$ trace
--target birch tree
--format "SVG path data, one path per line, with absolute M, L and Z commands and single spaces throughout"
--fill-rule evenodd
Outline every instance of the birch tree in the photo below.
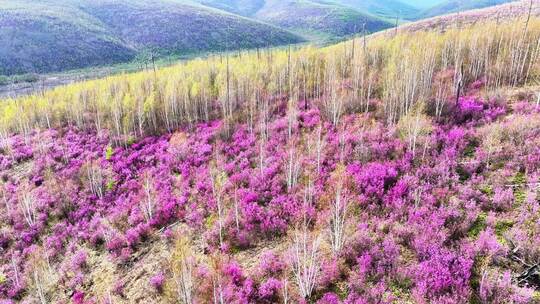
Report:
M 349 208 L 349 203 L 347 198 L 343 194 L 343 185 L 339 181 L 335 191 L 335 196 L 331 206 L 330 231 L 330 241 L 332 250 L 334 254 L 338 254 L 342 249 L 345 243 L 345 232 L 346 224 Z
M 191 244 L 191 239 L 187 236 L 181 236 L 176 242 L 174 250 L 169 259 L 169 264 L 172 274 L 172 284 L 170 287 L 171 291 L 180 303 L 185 304 L 191 304 L 195 302 L 194 293 L 196 286 L 194 272 L 196 264 L 196 259 Z
M 416 149 L 422 139 L 423 141 L 423 136 L 430 134 L 432 127 L 431 122 L 428 117 L 421 113 L 421 108 L 415 110 L 409 114 L 401 118 L 398 125 L 398 130 L 402 138 L 407 141 L 409 150 L 414 158 L 416 154 Z
M 314 235 L 304 226 L 294 232 L 294 236 L 292 248 L 292 267 L 295 280 L 301 296 L 305 299 L 309 299 L 313 292 L 318 278 L 319 278 L 321 267 L 321 253 L 320 249 L 322 238 L 318 235 Z
M 223 246 L 224 236 L 224 224 L 226 213 L 225 215 L 224 196 L 224 187 L 226 183 L 226 174 L 218 170 L 215 165 L 210 169 L 210 173 L 212 180 L 212 190 L 216 203 L 218 223 L 220 248 L 224 247 Z

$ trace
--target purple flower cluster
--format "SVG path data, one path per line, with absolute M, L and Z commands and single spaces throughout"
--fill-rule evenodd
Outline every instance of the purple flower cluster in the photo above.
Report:
M 37 247 L 60 274 L 59 286 L 69 291 L 73 303 L 85 303 L 95 296 L 89 291 L 90 251 L 107 255 L 116 265 L 129 267 L 140 250 L 159 239 L 174 240 L 173 226 L 181 222 L 200 235 L 201 252 L 210 257 L 221 256 L 220 263 L 199 263 L 194 271 L 199 289 L 216 292 L 228 303 L 278 303 L 288 296 L 289 302 L 303 303 L 296 282 L 292 280 L 287 245 L 295 228 L 307 220 L 311 230 L 328 232 L 335 221 L 329 219 L 338 183 L 346 202 L 346 240 L 340 252 L 323 251 L 310 303 L 392 303 L 400 300 L 421 303 L 466 303 L 474 299 L 489 303 L 525 303 L 533 298 L 534 280 L 518 282 L 515 278 L 524 270 L 517 257 L 527 264 L 540 257 L 536 246 L 540 241 L 538 187 L 540 168 L 540 130 L 509 127 L 535 145 L 494 153 L 484 143 L 482 133 L 488 125 L 514 123 L 507 119 L 511 108 L 465 95 L 449 113 L 447 118 L 438 120 L 414 156 L 393 127 L 379 123 L 376 112 L 343 116 L 343 127 L 334 127 L 323 119 L 317 108 L 299 109 L 290 134 L 282 104 L 274 110 L 263 137 L 261 130 L 252 131 L 244 124 L 238 124 L 228 138 L 221 137 L 222 121 L 201 123 L 167 134 L 117 146 L 109 134 L 67 128 L 10 137 L 0 156 L 1 183 L 0 224 L 0 298 L 18 301 L 30 295 Z M 162 296 L 172 275 L 166 266 L 147 278 L 156 296 Z M 517 114 L 534 120 L 536 112 L 524 112 L 526 105 L 518 104 Z M 128 286 L 118 282 L 111 291 L 120 297 Z M 260 245 L 269 243 L 276 245 L 273 251 L 257 252 Z M 501 136 L 499 144 L 511 146 L 514 136 Z

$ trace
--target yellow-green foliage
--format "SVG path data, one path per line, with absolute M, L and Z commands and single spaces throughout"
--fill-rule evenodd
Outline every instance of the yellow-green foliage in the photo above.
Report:
M 444 33 L 424 32 L 379 35 L 364 40 L 360 38 L 324 48 L 305 47 L 292 50 L 275 50 L 243 52 L 233 57 L 216 56 L 205 59 L 198 59 L 161 69 L 107 77 L 56 88 L 43 94 L 5 100 L 0 103 L 0 131 L 26 133 L 36 127 L 55 127 L 69 124 L 81 127 L 107 128 L 122 139 L 173 129 L 183 124 L 223 117 L 229 121 L 244 120 L 258 114 L 263 103 L 278 95 L 287 95 L 292 99 L 318 98 L 326 105 L 339 102 L 339 112 L 367 110 L 370 97 L 384 100 L 384 110 L 389 122 L 397 122 L 401 116 L 408 114 L 418 101 L 429 102 L 433 96 L 433 77 L 440 71 L 453 71 L 453 87 L 455 91 L 461 78 L 465 84 L 485 75 L 489 87 L 522 84 L 540 75 L 538 59 L 540 52 L 540 20 L 532 19 L 525 33 L 524 23 L 522 19 L 502 24 L 490 22 L 459 29 L 451 29 Z
M 194 275 L 196 261 L 196 257 L 190 244 L 191 240 L 186 236 L 182 234 L 177 241 L 169 259 L 168 267 L 173 277 L 165 283 L 165 298 L 167 303 L 193 303 L 195 292 L 198 286 L 195 280 Z
M 114 152 L 112 146 L 108 145 L 105 151 L 105 156 L 106 160 L 110 160 L 112 157 Z
M 421 106 L 416 109 L 409 111 L 406 115 L 402 116 L 397 125 L 398 132 L 401 138 L 407 142 L 408 142 L 409 150 L 411 150 L 414 157 L 416 151 L 416 147 L 421 144 L 426 144 L 425 137 L 431 133 L 433 127 L 430 120 L 426 115 L 422 114 L 423 110 Z

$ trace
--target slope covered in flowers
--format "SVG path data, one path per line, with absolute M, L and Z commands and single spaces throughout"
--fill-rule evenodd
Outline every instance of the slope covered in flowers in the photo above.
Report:
M 2 199 L 0 205 L 0 298 L 5 303 L 41 301 L 63 303 L 179 303 L 375 303 L 530 303 L 539 301 L 540 217 L 539 193 L 540 163 L 540 108 L 533 98 L 514 102 L 477 93 L 483 84 L 479 81 L 456 104 L 448 103 L 438 115 L 411 113 L 394 126 L 386 124 L 380 100 L 372 100 L 369 111 L 347 115 L 334 124 L 325 116 L 317 99 L 288 106 L 286 99 L 276 99 L 257 123 L 227 126 L 220 120 L 194 124 L 166 134 L 112 146 L 111 134 L 67 127 L 8 137 L 3 141 L 0 159 Z

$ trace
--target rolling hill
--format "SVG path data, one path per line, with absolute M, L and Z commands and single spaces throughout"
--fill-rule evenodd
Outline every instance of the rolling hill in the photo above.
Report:
M 152 47 L 162 54 L 187 54 L 208 51 L 220 51 L 228 49 L 263 47 L 301 42 L 302 38 L 273 26 L 221 11 L 186 2 L 164 0 L 155 2 L 143 0 L 129 1 L 125 0 L 115 1 L 102 0 L 94 1 L 68 1 L 53 0 L 40 2 L 21 0 L 0 1 L 0 75 L 34 72 L 42 73 L 129 61 L 141 50 Z
M 161 1 L 157 2 L 136 0 L 138 1 L 99 0 L 101 1 L 88 1 L 80 8 L 102 22 L 116 35 L 127 41 L 136 48 L 149 47 L 158 48 L 167 53 L 192 53 L 211 50 L 222 50 L 261 47 L 299 42 L 300 38 L 275 27 L 221 11 L 183 3 L 176 1 Z
M 518 18 L 526 19 L 530 6 L 530 1 L 529 3 L 522 1 L 515 1 L 507 3 L 478 9 L 470 10 L 458 13 L 454 13 L 425 19 L 413 22 L 400 26 L 399 31 L 406 31 L 410 32 L 431 30 L 436 29 L 440 31 L 446 31 L 447 29 L 454 28 L 456 25 L 465 26 L 488 20 L 494 20 L 503 21 Z M 540 0 L 533 0 L 531 15 L 538 17 L 540 16 Z M 384 30 L 373 35 L 374 36 L 386 34 Z
M 203 52 L 273 46 L 301 42 L 305 38 L 318 40 L 346 36 L 360 31 L 364 26 L 369 33 L 392 26 L 388 22 L 344 5 L 320 1 L 296 0 L 279 1 L 249 0 L 226 1 L 220 0 L 193 1 L 189 0 L 161 0 L 157 1 L 143 0 L 99 0 L 95 1 L 57 0 L 30 1 L 26 0 L 0 0 L 0 76 L 27 73 L 46 73 L 95 66 L 101 66 L 130 61 L 143 50 L 151 48 L 161 54 L 185 55 Z M 289 29 L 304 37 L 290 33 Z
M 432 7 L 441 3 L 445 1 L 443 0 L 403 0 L 403 2 L 414 7 L 421 9 L 426 9 Z
M 271 22 L 276 21 L 283 24 L 304 23 L 306 25 L 311 22 L 310 18 L 320 22 L 319 17 L 325 13 L 328 15 L 324 20 L 332 22 L 333 25 L 338 25 L 348 17 L 358 17 L 371 19 L 371 24 L 376 19 L 392 20 L 392 24 L 399 13 L 401 18 L 409 18 L 419 13 L 420 9 L 404 1 L 396 0 L 283 0 L 247 0 L 239 1 L 217 0 L 193 0 L 204 5 L 249 17 L 257 18 L 258 16 L 263 18 L 270 15 L 275 17 L 266 19 Z M 372 28 L 367 27 L 369 31 L 374 31 L 381 27 L 377 24 Z M 291 9 L 298 9 L 299 13 L 291 11 Z M 306 30 L 309 30 L 310 26 L 306 26 Z M 307 20 L 298 20 L 307 17 Z M 285 12 L 282 10 L 289 10 Z
M 196 0 L 201 4 L 258 20 L 284 28 L 300 34 L 310 40 L 319 40 L 329 38 L 346 36 L 360 31 L 364 25 L 368 32 L 374 32 L 391 26 L 391 24 L 366 10 L 364 6 L 355 7 L 339 1 L 309 0 L 250 0 L 238 1 L 216 0 Z
M 389 17 L 394 18 L 399 11 L 403 15 L 413 15 L 419 13 L 419 7 L 428 7 L 433 6 L 434 1 L 420 0 L 339 0 L 297 0 L 304 5 L 307 5 L 316 3 L 322 5 L 337 5 L 344 6 L 362 13 L 369 14 L 376 17 Z M 277 0 L 193 0 L 204 5 L 237 14 L 250 17 L 269 7 L 274 7 L 277 5 L 285 5 L 294 1 L 286 0 L 283 1 Z M 426 5 L 426 1 L 432 4 Z
M 258 11 L 263 8 L 266 2 L 265 0 L 194 0 L 199 3 L 209 7 L 220 9 L 225 11 L 243 16 L 253 16 Z
M 417 17 L 417 19 L 421 19 L 452 13 L 461 12 L 474 9 L 478 9 L 493 6 L 510 2 L 514 2 L 516 0 L 472 0 L 468 1 L 454 0 L 449 0 L 421 12 Z
M 408 4 L 404 1 L 396 0 L 334 0 L 339 4 L 350 7 L 362 12 L 366 12 L 372 15 L 388 20 L 394 20 L 399 15 L 399 19 L 410 19 L 417 14 L 418 14 L 419 10 L 413 6 Z
M 44 72 L 95 65 L 104 65 L 129 60 L 135 55 L 136 51 L 117 36 L 113 35 L 105 26 L 95 19 L 74 7 L 67 5 L 47 3 L 36 3 L 29 1 L 0 1 L 0 74 L 11 74 L 33 72 Z
M 420 7 L 428 5 L 425 0 L 268 0 L 101 0 L 42 0 L 38 1 L 22 0 L 0 0 L 0 75 L 10 75 L 28 73 L 47 73 L 96 66 L 102 66 L 131 61 L 140 53 L 150 48 L 159 55 L 188 55 L 216 51 L 272 46 L 296 43 L 307 40 L 327 41 L 357 33 L 365 27 L 367 32 L 374 32 L 392 27 L 397 16 L 401 22 L 455 11 L 487 6 L 509 0 L 477 0 L 465 2 L 448 1 L 421 12 Z
M 327 3 L 304 0 L 290 0 L 286 1 L 267 1 L 265 5 L 255 14 L 254 18 L 309 36 L 323 35 L 340 37 L 360 32 L 364 26 L 367 32 L 375 32 L 392 26 L 390 23 L 348 7 L 332 3 Z

